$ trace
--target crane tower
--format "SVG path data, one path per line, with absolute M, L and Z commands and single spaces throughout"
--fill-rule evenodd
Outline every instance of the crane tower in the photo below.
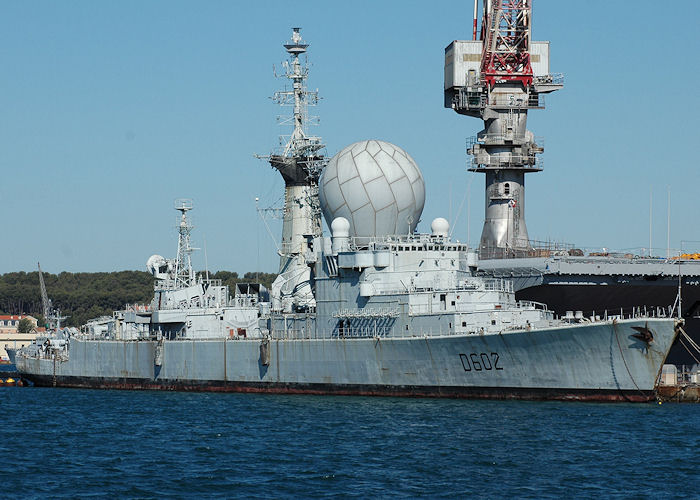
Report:
M 545 109 L 544 94 L 563 88 L 563 76 L 549 73 L 549 42 L 531 42 L 531 24 L 532 0 L 483 0 L 483 12 L 480 34 L 477 40 L 477 0 L 475 0 L 473 40 L 452 42 L 445 50 L 445 106 L 461 114 L 482 119 L 485 128 L 467 142 L 467 151 L 471 156 L 469 171 L 485 173 L 485 218 L 479 249 L 481 258 L 510 257 L 527 255 L 531 248 L 524 215 L 524 174 L 543 170 L 537 155 L 543 152 L 542 140 L 527 130 L 527 114 L 529 109 Z

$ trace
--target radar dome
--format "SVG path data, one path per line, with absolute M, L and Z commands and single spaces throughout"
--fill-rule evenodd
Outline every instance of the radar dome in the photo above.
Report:
M 401 147 L 379 140 L 366 140 L 349 145 L 331 158 L 320 179 L 319 192 L 322 211 L 329 227 L 337 217 L 345 217 L 350 224 L 350 236 L 367 237 L 403 234 L 414 231 L 423 210 L 425 201 L 425 185 L 423 177 L 414 160 Z

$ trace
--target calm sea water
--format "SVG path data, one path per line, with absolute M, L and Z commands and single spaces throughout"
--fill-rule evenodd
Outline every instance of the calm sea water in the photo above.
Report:
M 0 388 L 0 412 L 3 434 L 0 440 L 0 488 L 3 498 L 68 498 L 242 497 L 265 498 L 312 497 L 477 497 L 700 498 L 700 405 L 612 404 L 471 401 L 455 400 L 114 391 L 29 388 Z

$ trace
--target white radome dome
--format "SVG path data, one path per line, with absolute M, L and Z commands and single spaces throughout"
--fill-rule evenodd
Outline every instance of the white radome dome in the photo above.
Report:
M 329 227 L 337 217 L 344 217 L 350 224 L 350 236 L 367 237 L 406 234 L 415 230 L 425 204 L 425 185 L 423 177 L 414 160 L 401 147 L 379 140 L 367 140 L 351 144 L 332 157 L 320 178 L 319 193 L 322 211 Z
M 338 217 L 332 220 L 330 227 L 331 229 L 331 235 L 334 237 L 349 237 L 350 225 L 349 221 L 344 217 Z
M 449 223 L 445 218 L 439 217 L 432 221 L 431 225 L 431 229 L 432 235 L 437 236 L 447 237 L 449 233 Z

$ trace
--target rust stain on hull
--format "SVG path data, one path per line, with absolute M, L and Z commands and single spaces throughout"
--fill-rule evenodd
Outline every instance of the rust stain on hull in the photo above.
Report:
M 652 391 L 629 391 L 572 389 L 473 387 L 356 385 L 275 383 L 207 381 L 160 381 L 129 379 L 107 379 L 76 377 L 58 377 L 55 386 L 69 388 L 109 389 L 128 390 L 153 390 L 197 392 L 267 393 L 272 394 L 336 395 L 351 396 L 416 397 L 507 400 L 545 400 L 607 402 L 646 402 L 654 400 L 657 395 Z M 45 387 L 54 386 L 52 377 L 27 376 L 36 386 Z

